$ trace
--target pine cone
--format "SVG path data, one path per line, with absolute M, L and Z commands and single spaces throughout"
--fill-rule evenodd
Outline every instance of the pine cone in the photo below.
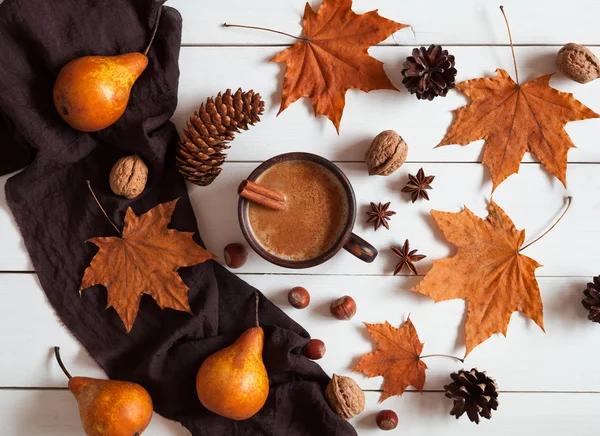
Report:
M 206 186 L 212 183 L 222 170 L 221 166 L 224 162 L 227 156 L 223 151 L 230 148 L 229 143 L 240 130 L 248 130 L 248 126 L 257 123 L 264 111 L 264 102 L 259 94 L 253 91 L 243 92 L 240 88 L 234 95 L 229 88 L 222 96 L 220 92 L 216 98 L 208 98 L 186 124 L 187 128 L 183 130 L 176 153 L 177 164 L 180 172 L 187 180 L 201 186 Z
M 600 276 L 593 277 L 593 283 L 588 283 L 585 291 L 584 292 L 585 297 L 582 301 L 583 306 L 589 311 L 588 319 L 594 322 L 600 323 Z
M 427 50 L 423 47 L 413 49 L 412 56 L 408 57 L 404 64 L 404 69 L 401 71 L 404 77 L 403 82 L 410 93 L 415 94 L 419 100 L 424 99 L 432 101 L 437 96 L 446 96 L 449 90 L 455 87 L 455 80 L 457 73 L 455 66 L 455 59 L 453 55 L 449 55 L 447 50 L 443 50 L 442 46 L 431 45 Z
M 476 368 L 468 372 L 463 369 L 456 373 L 451 374 L 454 383 L 444 386 L 446 397 L 454 399 L 454 405 L 450 413 L 458 418 L 466 412 L 471 421 L 479 424 L 479 416 L 490 419 L 492 409 L 497 411 L 498 403 L 498 397 L 497 386 L 495 380 L 487 376 L 485 372 L 479 372 Z

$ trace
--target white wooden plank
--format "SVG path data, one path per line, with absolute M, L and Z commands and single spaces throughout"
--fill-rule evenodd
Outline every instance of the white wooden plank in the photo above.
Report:
M 508 40 L 504 21 L 498 7 L 500 3 L 483 0 L 452 0 L 434 3 L 421 1 L 405 2 L 394 0 L 354 0 L 353 8 L 358 14 L 378 8 L 381 15 L 399 22 L 411 24 L 413 28 L 398 32 L 384 43 L 413 44 L 449 43 L 456 44 L 507 44 Z M 220 26 L 224 22 L 266 27 L 297 35 L 301 35 L 301 22 L 306 0 L 257 0 L 251 3 L 240 0 L 231 0 L 211 3 L 210 7 L 196 0 L 169 0 L 167 4 L 179 9 L 184 19 L 183 44 L 290 44 L 290 38 L 264 32 L 226 29 Z M 591 44 L 600 42 L 600 31 L 594 18 L 600 14 L 600 6 L 595 0 L 578 0 L 567 3 L 554 3 L 542 6 L 538 0 L 504 0 L 503 3 L 509 16 L 515 43 L 520 44 L 564 44 L 570 41 Z M 321 0 L 309 0 L 315 10 L 321 5 Z
M 251 130 L 238 136 L 231 150 L 229 162 L 244 161 L 260 161 L 287 151 L 304 151 L 317 153 L 336 161 L 361 161 L 372 138 L 382 130 L 392 128 L 402 134 L 409 144 L 409 161 L 419 162 L 436 161 L 479 161 L 482 144 L 474 144 L 468 147 L 454 146 L 432 149 L 442 137 L 453 117 L 449 111 L 464 104 L 464 98 L 456 94 L 433 102 L 418 102 L 406 92 L 400 93 L 377 91 L 369 95 L 359 92 L 349 92 L 341 136 L 337 135 L 330 122 L 322 117 L 315 120 L 307 104 L 298 102 L 276 118 L 281 76 L 278 65 L 266 62 L 278 48 L 184 48 L 181 57 L 180 105 L 173 119 L 180 128 L 203 98 L 224 88 L 240 86 L 259 90 L 266 96 L 269 108 L 262 122 Z M 0 195 L 0 270 L 32 270 L 19 235 L 6 208 L 4 190 Z M 492 72 L 495 66 L 511 69 L 510 49 L 505 48 L 471 47 L 455 47 L 457 55 L 465 63 L 460 72 L 464 79 Z M 600 162 L 600 149 L 595 142 L 600 119 L 569 124 L 567 129 L 580 148 L 571 151 L 568 158 L 573 162 Z M 553 64 L 554 48 L 540 48 L 528 47 L 517 50 L 522 76 L 529 77 L 554 70 Z M 552 81 L 555 86 L 565 91 L 573 91 L 583 102 L 600 111 L 595 102 L 600 100 L 600 80 L 583 87 L 558 76 Z M 410 49 L 399 47 L 377 47 L 373 53 L 391 65 L 390 73 L 397 84 L 401 84 L 400 63 Z M 223 232 L 215 235 L 213 226 L 210 235 L 203 234 L 208 241 L 213 237 L 223 237 Z M 453 198 L 466 187 L 461 186 L 452 193 Z M 201 226 L 209 209 L 203 208 Z M 0 177 L 0 186 L 4 186 L 7 176 Z M 214 75 L 215 65 L 219 66 L 220 74 Z M 462 194 L 460 200 L 468 204 L 466 195 Z M 222 175 L 218 182 L 228 182 Z M 211 215 L 215 219 L 222 220 L 222 216 Z M 473 189 L 479 184 L 468 182 Z M 365 190 L 374 186 L 371 180 Z M 567 274 L 589 274 L 581 271 Z M 354 182 L 362 185 L 367 179 Z M 396 180 L 396 175 L 386 181 Z M 217 192 L 209 188 L 206 192 Z
M 452 251 L 429 214 L 430 209 L 459 212 L 465 204 L 481 217 L 487 216 L 486 208 L 491 188 L 488 174 L 482 165 L 472 164 L 406 164 L 393 176 L 367 178 L 364 164 L 342 164 L 341 167 L 349 177 L 355 188 L 359 210 L 355 232 L 372 243 L 381 253 L 375 262 L 367 265 L 343 251 L 321 266 L 301 271 L 308 274 L 392 274 L 395 258 L 388 247 L 403 243 L 406 238 L 428 258 L 420 262 L 419 269 L 423 274 L 430 269 L 431 260 L 448 256 Z M 600 258 L 600 251 L 592 249 L 600 234 L 600 227 L 595 217 L 600 206 L 596 194 L 600 188 L 600 177 L 597 165 L 570 165 L 568 173 L 569 190 L 565 190 L 559 182 L 551 178 L 537 165 L 523 165 L 519 175 L 513 176 L 497 189 L 494 199 L 512 218 L 518 229 L 526 229 L 527 240 L 532 240 L 543 232 L 558 216 L 567 195 L 574 195 L 573 205 L 565 218 L 552 232 L 523 252 L 545 265 L 536 272 L 543 276 L 596 276 Z M 244 240 L 238 225 L 236 189 L 241 180 L 251 172 L 256 164 L 236 164 L 228 166 L 209 188 L 192 187 L 190 192 L 200 229 L 208 249 L 219 255 L 228 243 Z M 427 174 L 436 174 L 430 202 L 422 201 L 412 204 L 407 196 L 399 192 L 406 182 L 408 173 L 415 174 L 422 165 Z M 392 202 L 391 208 L 397 212 L 390 222 L 391 231 L 383 229 L 374 232 L 372 226 L 366 224 L 366 213 L 370 202 Z M 269 264 L 252 252 L 246 265 L 238 271 L 249 273 L 282 273 L 291 271 Z
M 387 321 L 398 327 L 410 314 L 424 346 L 424 354 L 451 354 L 461 357 L 464 353 L 464 303 L 460 300 L 434 304 L 432 300 L 408 291 L 418 282 L 419 278 L 381 277 L 247 275 L 242 278 L 264 292 L 273 302 L 307 329 L 312 336 L 323 340 L 329 350 L 320 362 L 327 373 L 352 375 L 364 389 L 381 389 L 382 377 L 370 379 L 351 371 L 361 355 L 374 350 L 374 344 L 369 338 L 361 322 L 377 323 Z M 600 369 L 597 364 L 599 353 L 597 347 L 592 346 L 600 336 L 600 326 L 587 320 L 587 313 L 580 304 L 587 277 L 541 278 L 539 282 L 545 309 L 546 335 L 532 322 L 519 314 L 513 315 L 507 338 L 496 335 L 474 350 L 463 365 L 451 359 L 430 358 L 425 361 L 429 367 L 425 388 L 429 390 L 441 389 L 450 373 L 464 367 L 477 367 L 494 376 L 504 391 L 567 391 L 600 392 Z M 54 361 L 52 346 L 61 345 L 64 360 L 72 374 L 103 377 L 103 373 L 72 338 L 53 313 L 33 275 L 4 275 L 0 276 L 0 331 L 9 332 L 0 337 L 0 348 L 6 357 L 0 360 L 0 386 L 35 387 L 63 387 L 67 384 L 64 376 Z M 350 322 L 336 321 L 328 312 L 329 303 L 342 295 L 351 295 L 357 301 L 358 313 Z M 312 304 L 306 310 L 296 310 L 289 306 L 285 297 L 292 286 L 304 286 L 311 292 Z
M 362 161 L 373 137 L 383 130 L 392 129 L 397 131 L 409 145 L 408 161 L 441 161 L 476 162 L 481 160 L 482 141 L 466 147 L 452 146 L 434 148 L 443 138 L 453 118 L 451 111 L 464 105 L 467 99 L 454 90 L 445 98 L 439 98 L 431 102 L 418 100 L 405 89 L 402 83 L 402 64 L 411 51 L 411 47 L 374 47 L 369 53 L 385 63 L 385 68 L 392 81 L 402 91 L 374 91 L 368 94 L 357 90 L 348 91 L 339 137 L 330 121 L 324 116 L 315 117 L 310 101 L 302 98 L 276 117 L 280 104 L 284 66 L 269 61 L 282 47 L 236 48 L 182 48 L 180 60 L 181 75 L 178 107 L 173 118 L 179 130 L 207 97 L 229 88 L 254 89 L 264 97 L 267 109 L 262 121 L 249 131 L 238 135 L 229 154 L 229 161 L 261 161 L 280 153 L 290 151 L 303 151 L 316 153 L 336 161 Z M 495 75 L 496 68 L 503 68 L 513 74 L 513 64 L 510 47 L 447 47 L 457 57 L 458 79 L 462 80 Z M 596 140 L 600 119 L 569 123 L 566 128 L 578 148 L 569 151 L 570 162 L 600 162 L 600 150 Z M 523 47 L 516 50 L 521 80 L 526 81 L 555 71 L 556 47 Z M 600 80 L 582 86 L 557 73 L 550 84 L 563 92 L 571 92 L 586 105 L 600 113 Z M 600 56 L 600 48 L 593 49 Z M 533 161 L 528 154 L 524 159 Z
M 387 177 L 368 177 L 364 164 L 341 164 L 353 184 L 356 193 L 359 210 L 355 232 L 371 242 L 382 253 L 373 264 L 365 264 L 343 251 L 324 265 L 301 271 L 307 274 L 392 274 L 394 260 L 389 247 L 409 239 L 415 247 L 429 257 L 419 265 L 422 274 L 429 270 L 432 259 L 445 257 L 453 251 L 443 238 L 429 214 L 430 209 L 459 212 L 464 204 L 481 217 L 485 217 L 491 184 L 487 170 L 482 165 L 442 163 L 406 164 L 394 175 Z M 600 189 L 600 175 L 597 165 L 575 164 L 568 165 L 568 190 L 536 164 L 522 165 L 520 173 L 512 176 L 498 188 L 494 196 L 495 200 L 512 218 L 518 228 L 526 229 L 527 239 L 531 240 L 542 233 L 558 216 L 567 194 L 574 197 L 572 208 L 563 221 L 547 236 L 523 252 L 545 265 L 536 272 L 542 276 L 590 276 L 598 274 L 600 251 L 593 248 L 600 240 L 600 226 L 596 218 L 600 205 L 596 194 Z M 256 167 L 255 163 L 227 163 L 222 174 L 208 187 L 190 186 L 190 193 L 200 230 L 208 249 L 220 256 L 228 243 L 243 240 L 237 217 L 237 185 Z M 4 209 L 0 209 L 0 228 L 5 235 L 0 250 L 0 270 L 32 269 L 10 214 Z M 407 195 L 399 192 L 407 180 L 407 173 L 415 174 L 421 166 L 426 173 L 436 175 L 430 202 L 422 201 L 412 204 Z M 392 202 L 392 209 L 399 213 L 390 222 L 391 230 L 380 229 L 376 232 L 364 222 L 370 201 Z M 270 264 L 252 252 L 247 263 L 239 272 L 248 273 L 286 273 L 291 271 Z
M 384 434 L 414 436 L 449 435 L 455 436 L 468 435 L 486 436 L 515 435 L 542 436 L 551 435 L 574 434 L 581 436 L 591 436 L 597 434 L 594 425 L 600 398 L 595 394 L 546 394 L 500 393 L 498 410 L 493 412 L 491 420 L 482 419 L 480 424 L 476 425 L 468 420 L 466 415 L 457 420 L 449 414 L 452 404 L 451 400 L 446 398 L 443 393 L 407 394 L 403 397 L 396 397 L 387 400 L 382 404 L 377 404 L 379 394 L 369 391 L 366 395 L 367 406 L 364 412 L 351 421 L 355 427 L 359 436 L 380 436 Z M 394 409 L 399 416 L 399 424 L 396 430 L 389 432 L 382 432 L 375 424 L 376 413 L 384 409 Z
M 2 433 L 6 436 L 22 436 L 26 435 L 45 436 L 81 436 L 83 433 L 76 401 L 72 394 L 66 390 L 0 390 L 0 420 L 3 428 Z M 190 432 L 178 423 L 166 419 L 155 413 L 151 422 L 143 436 L 189 436 Z
M 490 421 L 485 420 L 478 426 L 472 423 L 464 416 L 458 420 L 448 414 L 452 403 L 439 392 L 430 392 L 420 395 L 412 393 L 400 398 L 387 399 L 383 404 L 377 404 L 379 394 L 375 392 L 366 392 L 366 410 L 351 421 L 360 436 L 379 436 L 383 433 L 375 425 L 375 414 L 384 408 L 392 408 L 398 413 L 400 423 L 397 429 L 388 433 L 393 435 L 422 436 L 441 434 L 452 436 L 499 436 L 509 434 L 527 434 L 531 436 L 574 434 L 581 436 L 591 436 L 596 434 L 594 423 L 597 419 L 597 411 L 600 406 L 600 394 L 546 394 L 500 393 L 500 405 Z M 3 435 L 8 436 L 34 435 L 39 436 L 81 436 L 82 430 L 78 415 L 76 401 L 68 391 L 0 391 L 0 421 L 3 425 Z M 144 432 L 144 436 L 186 436 L 191 434 L 180 425 L 155 414 L 148 429 Z

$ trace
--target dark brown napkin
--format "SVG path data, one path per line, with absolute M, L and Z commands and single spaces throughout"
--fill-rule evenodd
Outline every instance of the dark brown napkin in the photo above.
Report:
M 172 150 L 179 138 L 170 118 L 176 106 L 179 73 L 178 64 L 182 22 L 178 11 L 164 7 L 156 40 L 149 54 L 150 64 L 133 88 L 131 101 L 124 116 L 112 127 L 94 134 L 78 133 L 63 122 L 54 109 L 52 98 L 53 82 L 63 64 L 83 55 L 109 55 L 143 50 L 149 38 L 155 17 L 165 0 L 6 0 L 0 6 L 0 175 L 26 167 L 6 183 L 6 195 L 45 293 L 62 321 L 111 378 L 138 382 L 150 391 L 157 412 L 186 426 L 195 435 L 290 435 L 356 435 L 353 429 L 330 410 L 322 394 L 329 379 L 319 366 L 303 357 L 300 352 L 310 335 L 261 295 L 260 320 L 266 332 L 264 359 L 270 376 L 271 392 L 266 406 L 254 417 L 245 421 L 231 421 L 204 410 L 195 393 L 195 375 L 204 357 L 229 344 L 253 323 L 253 295 L 256 290 L 212 261 L 180 271 L 183 279 L 191 289 L 189 294 L 193 315 L 161 308 L 149 297 L 143 296 L 138 317 L 129 335 L 113 309 L 106 310 L 106 290 L 99 286 L 78 294 L 82 274 L 97 249 L 85 240 L 98 236 L 117 236 L 86 188 L 88 178 L 113 221 L 122 227 L 125 210 L 130 205 L 138 215 L 161 203 L 180 197 L 170 228 L 198 232 L 183 180 L 175 169 Z M 147 189 L 133 202 L 111 194 L 107 180 L 111 167 L 119 157 L 136 152 L 143 156 L 151 170 Z

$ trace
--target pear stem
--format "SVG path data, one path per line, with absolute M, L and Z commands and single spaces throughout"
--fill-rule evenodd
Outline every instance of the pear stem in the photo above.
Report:
M 255 326 L 258 327 L 259 327 L 259 318 L 258 314 L 259 304 L 259 296 L 258 292 L 255 292 Z
M 160 19 L 162 12 L 162 6 L 161 6 L 158 11 L 155 21 L 152 33 L 151 38 L 144 52 L 143 53 L 146 57 L 154 41 L 158 28 Z
M 60 355 L 60 347 L 56 346 L 55 345 L 54 350 L 55 356 L 59 366 L 67 377 L 69 379 L 73 378 L 72 377 L 64 365 Z
M 572 203 L 572 197 L 570 196 L 566 198 L 567 202 L 567 204 L 566 208 L 562 214 L 554 224 L 540 236 L 523 247 L 519 249 L 519 253 L 520 252 L 524 250 L 538 241 L 548 234 L 561 221 L 568 211 Z
M 95 194 L 91 186 L 91 181 L 87 180 L 88 187 L 96 202 L 103 213 L 107 219 L 116 230 L 122 238 L 122 234 L 121 232 L 117 227 L 110 219 L 107 214 L 105 210 L 102 206 Z
M 274 33 L 283 35 L 292 38 L 305 41 L 307 40 L 307 38 L 299 37 L 283 32 L 267 28 L 252 26 L 242 25 L 223 23 L 223 27 L 231 27 L 249 29 L 260 30 Z
M 515 71 L 515 75 L 516 81 L 518 86 L 520 86 L 517 66 L 515 53 L 512 36 L 511 31 L 507 17 L 503 6 L 500 6 L 500 9 L 504 17 L 506 24 L 508 32 L 510 44 L 511 47 L 514 66 Z
M 459 358 L 455 356 L 448 355 L 442 354 L 431 354 L 429 355 L 419 356 L 420 359 L 432 357 L 444 357 L 454 359 L 464 363 L 464 359 Z

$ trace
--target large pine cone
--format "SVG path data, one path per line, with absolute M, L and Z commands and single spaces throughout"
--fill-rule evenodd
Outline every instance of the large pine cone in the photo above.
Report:
M 404 69 L 401 71 L 404 77 L 403 82 L 411 94 L 416 94 L 418 99 L 432 100 L 438 96 L 446 96 L 449 90 L 455 87 L 455 80 L 457 73 L 455 66 L 455 59 L 453 55 L 449 55 L 447 50 L 443 50 L 442 46 L 432 45 L 427 49 L 423 47 L 413 49 L 412 56 L 408 57 L 404 64 Z
M 452 373 L 451 377 L 454 383 L 444 386 L 446 397 L 450 398 L 454 400 L 454 405 L 450 413 L 458 419 L 461 416 L 466 412 L 471 421 L 479 424 L 479 416 L 490 419 L 492 410 L 497 410 L 498 404 L 498 397 L 497 386 L 495 380 L 487 376 L 485 372 L 481 372 L 476 369 L 470 371 L 462 370 L 457 373 Z
M 583 306 L 589 311 L 588 319 L 594 322 L 600 323 L 600 276 L 593 277 L 593 283 L 588 283 L 585 291 L 584 292 L 585 297 L 582 301 Z
M 223 151 L 230 148 L 229 143 L 240 130 L 248 130 L 248 126 L 259 122 L 264 110 L 264 102 L 259 94 L 252 91 L 244 92 L 239 88 L 234 95 L 229 88 L 224 94 L 219 93 L 216 98 L 209 98 L 190 119 L 183 131 L 176 154 L 177 165 L 181 174 L 190 182 L 202 186 L 207 186 L 219 175 L 222 169 L 221 167 L 227 156 Z

